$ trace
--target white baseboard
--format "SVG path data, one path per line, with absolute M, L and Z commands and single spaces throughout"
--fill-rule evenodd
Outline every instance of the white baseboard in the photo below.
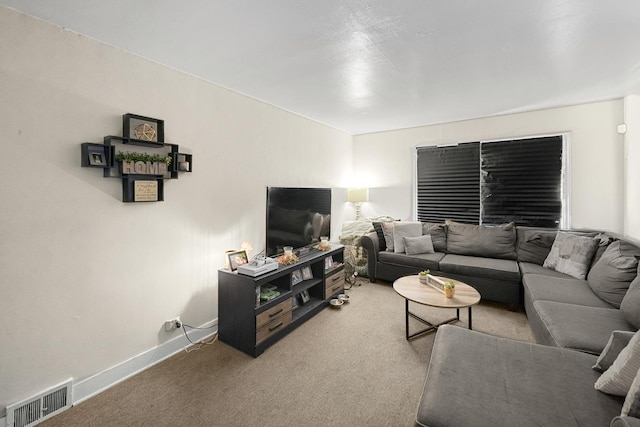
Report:
M 180 335 L 160 345 L 93 376 L 74 384 L 72 399 L 74 405 L 82 402 L 142 371 L 172 356 L 190 346 L 191 344 L 185 337 L 182 332 Z M 196 342 L 210 337 L 217 333 L 217 328 L 207 329 L 188 329 L 188 336 L 191 341 Z M 218 321 L 215 319 L 199 327 L 200 328 L 207 328 L 217 326 Z M 0 419 L 0 427 L 2 424 L 2 419 Z
M 133 376 L 170 357 L 192 345 L 185 337 L 183 332 L 168 341 L 106 370 L 84 380 L 73 384 L 72 401 L 73 405 L 80 403 Z M 188 336 L 191 341 L 196 342 L 213 336 L 217 331 L 218 320 L 214 319 L 198 327 L 212 329 L 188 329 Z M 0 418 L 0 426 L 6 426 L 7 418 L 5 413 Z

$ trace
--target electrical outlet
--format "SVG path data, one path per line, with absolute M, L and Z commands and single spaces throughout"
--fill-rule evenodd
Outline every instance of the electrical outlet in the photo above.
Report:
M 165 331 L 167 331 L 168 332 L 181 327 L 182 323 L 181 324 L 180 316 L 170 320 L 165 321 Z

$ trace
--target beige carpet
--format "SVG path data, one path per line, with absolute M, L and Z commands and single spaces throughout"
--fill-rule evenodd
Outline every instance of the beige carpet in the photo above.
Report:
M 361 281 L 362 285 L 350 289 L 351 302 L 338 309 L 328 307 L 254 359 L 220 342 L 188 354 L 183 352 L 41 424 L 45 426 L 222 426 L 411 426 L 424 380 L 434 338 L 431 334 L 409 341 L 405 340 L 404 299 L 397 295 L 388 283 L 372 283 Z M 508 311 L 506 306 L 483 302 L 473 309 L 473 325 L 475 330 L 520 340 L 534 342 L 524 313 Z M 434 321 L 451 317 L 452 310 L 440 310 L 411 304 L 411 309 Z M 460 326 L 466 327 L 467 310 L 462 310 Z M 422 326 L 412 320 L 414 330 Z M 459 357 L 474 357 L 467 353 Z

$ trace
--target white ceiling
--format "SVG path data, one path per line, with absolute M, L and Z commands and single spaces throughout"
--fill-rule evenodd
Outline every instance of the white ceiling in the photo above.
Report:
M 353 134 L 366 133 L 623 97 L 640 91 L 640 1 L 636 0 L 301 0 L 0 0 L 7 6 L 293 112 Z

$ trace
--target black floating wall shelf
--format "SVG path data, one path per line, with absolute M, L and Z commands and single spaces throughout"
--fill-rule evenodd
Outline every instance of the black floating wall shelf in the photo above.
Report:
M 123 197 L 123 202 L 164 201 L 164 179 L 177 179 L 180 172 L 193 172 L 192 154 L 179 153 L 179 145 L 164 143 L 164 121 L 147 117 L 127 113 L 123 117 L 123 136 L 105 136 L 103 144 L 85 142 L 81 144 L 81 167 L 102 168 L 104 177 L 122 179 Z M 145 147 L 143 152 L 130 153 L 127 149 L 131 146 Z M 168 165 L 163 159 L 168 159 Z

